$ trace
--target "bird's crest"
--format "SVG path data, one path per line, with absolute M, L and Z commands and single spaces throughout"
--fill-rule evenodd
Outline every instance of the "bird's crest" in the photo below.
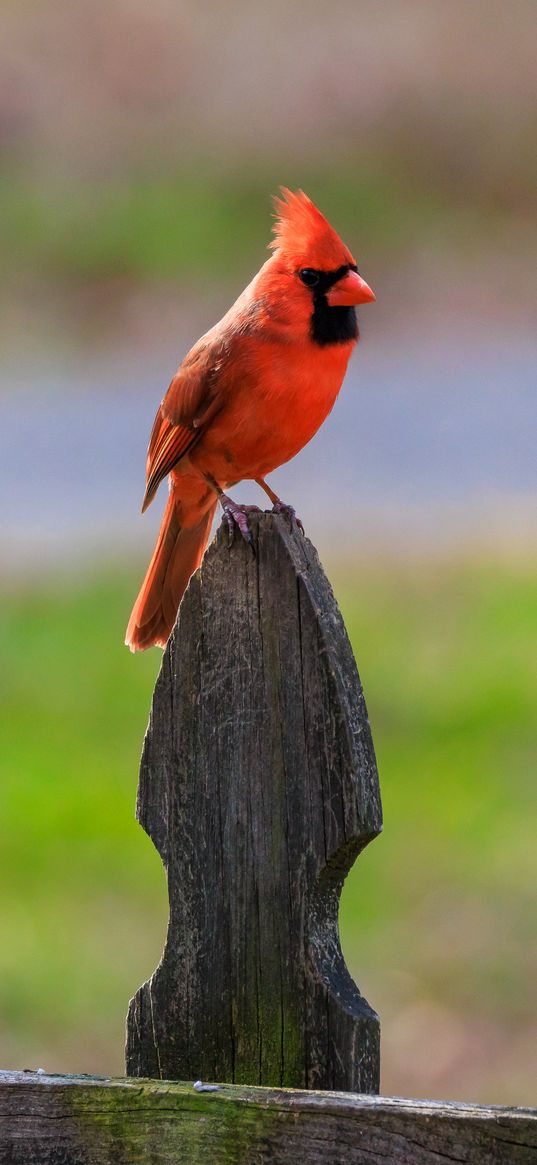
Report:
M 276 220 L 273 228 L 274 238 L 268 246 L 283 254 L 295 266 L 308 266 L 328 270 L 334 270 L 346 263 L 354 264 L 355 260 L 336 232 L 315 205 L 302 190 L 294 192 L 285 187 L 281 187 L 281 197 L 274 197 L 275 216 Z

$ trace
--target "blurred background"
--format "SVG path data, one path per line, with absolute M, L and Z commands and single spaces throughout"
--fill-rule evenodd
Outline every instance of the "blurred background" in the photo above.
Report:
M 297 509 L 332 578 L 358 659 L 377 748 L 386 830 L 360 858 L 344 890 L 341 919 L 343 946 L 351 972 L 383 1020 L 383 1092 L 504 1103 L 535 1103 L 537 1017 L 535 1012 L 537 571 L 534 535 L 537 508 L 535 291 L 537 86 L 534 57 L 537 17 L 534 0 L 382 0 L 275 0 L 269 5 L 211 0 L 78 0 L 55 6 L 11 1 L 3 5 L 0 87 L 2 269 L 0 397 L 2 746 L 0 752 L 0 1042 L 2 1066 L 121 1074 L 127 1000 L 158 963 L 167 921 L 165 881 L 156 852 L 134 819 L 138 761 L 160 652 L 132 658 L 122 644 L 126 621 L 161 517 L 163 496 L 140 518 L 147 440 L 158 402 L 189 345 L 220 316 L 267 255 L 272 195 L 280 183 L 305 188 L 352 247 L 379 302 L 361 310 L 362 339 L 334 412 L 313 443 L 271 482 Z M 236 497 L 260 502 L 256 486 L 242 486 Z

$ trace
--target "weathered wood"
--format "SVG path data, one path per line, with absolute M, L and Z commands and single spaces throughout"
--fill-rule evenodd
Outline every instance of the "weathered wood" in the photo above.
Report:
M 0 1072 L 0 1165 L 220 1165 L 298 1165 L 422 1165 L 534 1165 L 537 1158 L 537 1110 L 358 1096 L 347 1093 L 304 1092 L 224 1085 L 212 1093 L 196 1092 L 192 1085 L 154 1081 L 58 1076 Z
M 372 739 L 355 662 L 337 604 L 311 544 L 286 517 L 265 514 L 251 518 L 256 554 L 237 536 L 230 547 L 226 529 L 221 529 L 184 597 L 157 683 L 142 760 L 137 813 L 167 867 L 171 919 L 162 964 L 131 1002 L 127 1033 L 127 1074 L 170 1079 L 185 1078 L 373 1092 L 379 1087 L 379 1022 L 353 982 L 343 961 L 338 934 L 338 909 L 342 882 L 359 852 L 381 829 L 380 795 Z

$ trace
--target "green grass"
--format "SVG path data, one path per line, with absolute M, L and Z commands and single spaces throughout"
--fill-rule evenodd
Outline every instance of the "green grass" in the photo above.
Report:
M 359 858 L 342 895 L 342 936 L 347 960 L 362 989 L 384 1017 L 385 1090 L 529 1103 L 532 1091 L 528 1029 L 534 1010 L 535 960 L 530 957 L 535 908 L 535 759 L 537 755 L 537 572 L 503 563 L 453 563 L 443 567 L 350 566 L 332 571 L 364 684 L 377 751 L 383 795 L 385 831 Z M 167 924 L 165 882 L 158 856 L 134 819 L 138 761 L 160 652 L 133 658 L 121 644 L 138 571 L 128 579 L 111 575 L 18 593 L 4 589 L 1 612 L 3 739 L 0 755 L 0 873 L 3 895 L 0 923 L 0 1022 L 4 1066 L 44 1066 L 55 1070 L 122 1071 L 123 1020 L 129 997 L 157 964 Z
M 4 274 L 26 283 L 38 277 L 67 287 L 94 281 L 123 279 L 136 282 L 244 277 L 256 269 L 270 236 L 270 197 L 281 183 L 304 187 L 351 243 L 360 239 L 362 257 L 369 251 L 391 257 L 432 237 L 440 245 L 473 248 L 488 237 L 497 212 L 490 206 L 484 224 L 482 206 L 456 203 L 440 190 L 413 187 L 402 174 L 385 169 L 387 164 L 362 158 L 359 167 L 350 161 L 334 160 L 331 167 L 318 168 L 289 163 L 260 171 L 211 172 L 206 166 L 179 173 L 156 169 L 116 176 L 106 181 L 70 181 L 48 176 L 45 183 L 36 182 L 35 176 L 7 169 L 0 182 L 4 236 Z

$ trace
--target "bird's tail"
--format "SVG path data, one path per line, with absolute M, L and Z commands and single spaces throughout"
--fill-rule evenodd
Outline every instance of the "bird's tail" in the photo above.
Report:
M 126 633 L 125 642 L 133 652 L 155 645 L 164 647 L 174 625 L 180 601 L 192 575 L 201 562 L 207 543 L 216 504 L 216 498 L 195 521 L 200 509 L 192 513 L 182 507 L 179 512 L 173 489 L 169 496 L 157 542 L 148 569 L 132 611 Z

